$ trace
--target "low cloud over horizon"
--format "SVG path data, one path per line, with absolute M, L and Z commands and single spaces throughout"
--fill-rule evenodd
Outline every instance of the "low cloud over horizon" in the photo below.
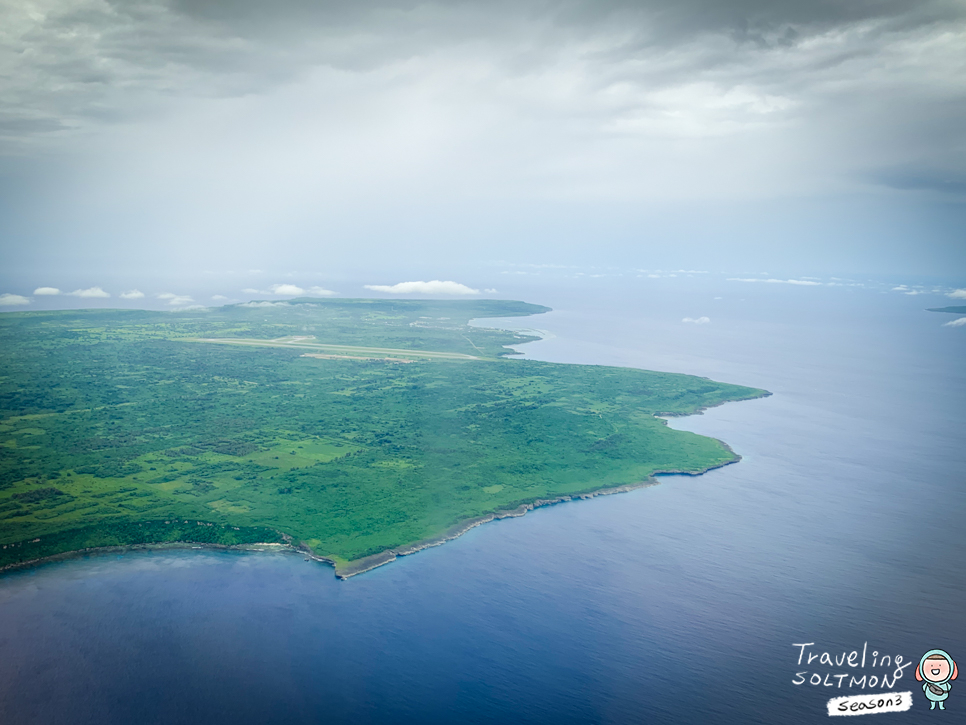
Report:
M 392 294 L 417 294 L 440 295 L 478 295 L 481 291 L 453 281 L 431 280 L 433 281 L 415 281 L 403 282 L 392 285 L 364 285 L 364 288 L 373 291 Z
M 166 301 L 168 305 L 179 307 L 184 307 L 193 303 L 194 301 L 192 297 L 188 295 L 172 293 L 169 292 L 156 295 L 158 299 Z
M 758 278 L 728 278 L 728 281 L 752 283 L 787 284 L 805 286 L 820 286 L 824 283 L 815 280 L 795 279 L 782 279 L 770 278 L 766 279 Z
M 33 294 L 39 296 L 54 296 L 65 295 L 83 298 L 111 298 L 110 294 L 98 286 L 84 289 L 78 289 L 71 292 L 63 292 L 58 288 L 46 286 L 48 287 L 39 287 L 34 290 Z
M 242 290 L 243 293 L 253 295 L 271 295 L 295 297 L 302 296 L 315 296 L 324 297 L 337 295 L 336 292 L 317 286 L 305 288 L 289 283 L 283 283 L 281 284 L 273 284 L 266 290 L 261 290 L 253 288 L 246 288 Z
M 0 294 L 0 306 L 18 306 L 30 304 L 29 298 L 19 295 L 9 293 Z
M 69 293 L 70 295 L 83 298 L 110 298 L 111 294 L 98 287 L 93 287 L 85 289 L 79 289 Z

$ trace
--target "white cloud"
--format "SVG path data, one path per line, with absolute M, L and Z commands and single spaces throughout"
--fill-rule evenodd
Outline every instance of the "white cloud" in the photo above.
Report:
M 488 288 L 483 291 L 488 294 L 498 294 L 498 290 L 497 290 L 493 288 Z
M 76 290 L 70 293 L 73 296 L 84 298 L 109 298 L 111 295 L 98 286 L 89 288 Z
M 957 289 L 952 292 L 948 293 L 947 296 L 954 299 L 966 299 L 966 289 Z
M 924 293 L 920 290 L 914 289 L 904 284 L 901 284 L 897 286 L 892 288 L 891 287 L 891 291 L 899 292 L 907 295 L 914 296 Z
M 771 278 L 767 279 L 753 278 L 728 278 L 727 281 L 748 282 L 757 282 L 798 285 L 803 286 L 821 286 L 823 283 L 810 280 L 796 279 L 784 279 L 786 280 Z
M 949 322 L 943 324 L 943 326 L 950 327 L 959 327 L 966 326 L 966 317 L 961 317 L 956 319 Z
M 393 285 L 365 285 L 366 289 L 373 291 L 400 294 L 428 294 L 433 295 L 437 294 L 452 295 L 472 295 L 479 294 L 479 291 L 462 284 L 452 281 L 431 280 L 433 281 L 417 281 L 403 282 Z
M 7 293 L 0 295 L 0 306 L 16 306 L 29 304 L 30 300 L 26 297 L 14 294 Z
M 642 278 L 646 273 L 646 277 L 650 279 L 671 278 L 677 278 L 679 274 L 683 274 L 691 276 L 698 274 L 706 274 L 709 272 L 698 270 L 679 270 L 675 271 L 655 270 L 637 270 L 642 273 L 637 276 Z M 602 275 L 590 275 L 593 276 L 604 276 Z
M 265 307 L 288 306 L 288 303 L 284 302 L 258 301 L 257 302 L 253 301 L 254 302 L 249 302 L 240 304 L 239 306 L 244 307 L 250 307 L 254 308 Z
M 299 296 L 306 294 L 304 289 L 293 284 L 276 284 L 271 286 L 271 292 L 276 295 Z
M 319 286 L 315 286 L 305 289 L 293 284 L 275 284 L 270 287 L 270 294 L 290 296 L 331 296 L 337 293 Z M 266 294 L 266 292 L 260 292 Z
M 686 317 L 682 319 L 682 322 L 687 323 L 691 323 L 700 325 L 704 324 L 708 324 L 711 322 L 710 318 L 706 316 L 701 317 L 697 318 Z
M 307 289 L 298 286 L 290 283 L 283 283 L 281 284 L 273 284 L 266 290 L 262 290 L 251 288 L 246 288 L 241 291 L 245 294 L 256 295 L 299 296 L 332 296 L 338 293 L 318 286 L 313 286 Z
M 120 297 L 123 299 L 139 299 L 145 296 L 142 292 L 136 289 L 132 289 L 132 290 L 120 293 Z
M 158 300 L 159 299 L 167 300 L 169 305 L 174 306 L 182 307 L 191 303 L 194 302 L 193 298 L 187 295 L 179 295 L 172 293 L 162 293 L 157 295 Z
M 34 290 L 34 295 L 51 296 L 60 295 L 62 291 L 57 288 L 51 287 L 40 287 Z
M 213 300 L 219 301 L 223 301 L 228 299 L 226 296 L 218 294 L 219 295 L 214 295 L 210 298 Z

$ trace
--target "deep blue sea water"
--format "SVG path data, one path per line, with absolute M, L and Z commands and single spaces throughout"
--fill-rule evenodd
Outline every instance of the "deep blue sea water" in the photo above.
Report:
M 584 281 L 511 288 L 512 296 L 550 305 L 554 313 L 515 322 L 553 334 L 520 349 L 533 358 L 685 372 L 770 389 L 770 398 L 723 406 L 670 425 L 723 439 L 744 457 L 740 463 L 697 477 L 665 476 L 658 487 L 550 507 L 474 529 L 458 540 L 341 583 L 328 568 L 292 555 L 183 551 L 91 556 L 0 577 L 0 723 L 687 723 L 812 723 L 826 720 L 826 699 L 863 690 L 795 684 L 796 672 L 851 673 L 847 666 L 797 665 L 800 642 L 837 655 L 867 646 L 866 676 L 895 670 L 872 667 L 872 652 L 915 661 L 894 688 L 917 696 L 911 712 L 871 716 L 901 723 L 966 722 L 966 678 L 954 685 L 945 713 L 929 712 L 912 671 L 924 651 L 941 646 L 966 666 L 966 330 L 940 326 L 953 317 L 922 311 L 944 300 L 853 288 L 811 287 L 688 279 Z M 703 316 L 712 322 L 700 325 L 680 321 Z

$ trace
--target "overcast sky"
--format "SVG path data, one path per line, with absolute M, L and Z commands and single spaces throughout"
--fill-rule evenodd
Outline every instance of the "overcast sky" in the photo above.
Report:
M 961 0 L 596 0 L 561 2 L 478 0 L 444 2 L 285 0 L 206 1 L 0 0 L 0 292 L 27 294 L 39 287 L 149 286 L 153 280 L 255 269 L 311 273 L 319 287 L 352 275 L 385 286 L 409 280 L 457 279 L 462 270 L 502 264 L 619 265 L 800 274 L 918 274 L 966 284 L 966 4 Z

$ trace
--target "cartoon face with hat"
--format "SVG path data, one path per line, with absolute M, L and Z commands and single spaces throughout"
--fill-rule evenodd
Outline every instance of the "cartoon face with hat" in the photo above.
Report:
M 958 669 L 956 664 L 948 653 L 940 649 L 933 649 L 924 654 L 916 671 L 916 680 L 923 682 L 922 688 L 931 705 L 930 709 L 936 709 L 937 703 L 941 711 L 945 709 L 944 704 L 949 695 L 951 688 L 950 680 L 955 680 L 958 675 Z

